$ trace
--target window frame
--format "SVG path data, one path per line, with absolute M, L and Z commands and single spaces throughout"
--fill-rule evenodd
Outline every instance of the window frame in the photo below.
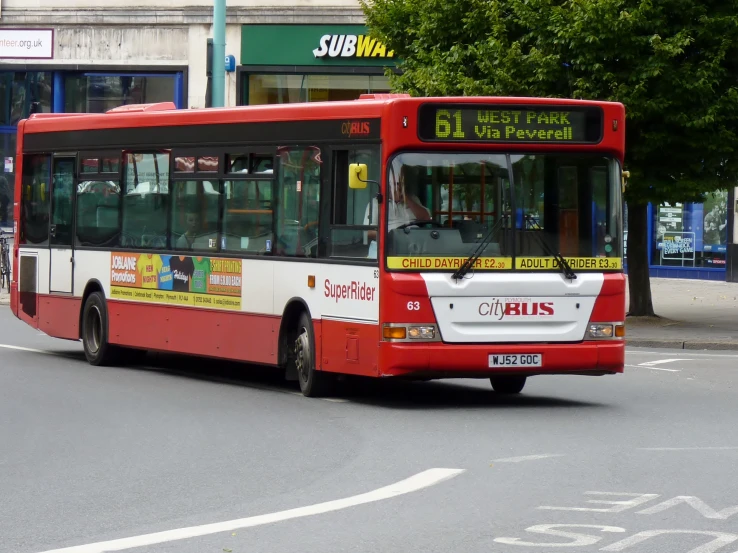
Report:
M 272 142 L 241 144 L 237 142 L 211 147 L 144 146 L 140 148 L 126 144 L 114 149 L 107 147 L 96 150 L 93 146 L 71 151 L 56 147 L 53 153 L 35 152 L 23 153 L 23 159 L 40 156 L 47 159 L 50 176 L 53 156 L 76 156 L 75 169 L 77 183 L 88 180 L 116 180 L 120 187 L 117 236 L 114 244 L 102 246 L 81 244 L 77 237 L 77 190 L 74 191 L 74 250 L 93 251 L 187 254 L 192 255 L 198 253 L 221 256 L 226 258 L 259 259 L 269 258 L 281 261 L 324 263 L 354 266 L 377 266 L 379 259 L 329 256 L 333 193 L 332 172 L 327 170 L 331 165 L 332 150 L 348 150 L 379 147 L 378 162 L 382 175 L 381 141 L 377 140 L 364 144 L 327 143 L 323 141 Z M 282 169 L 278 151 L 283 147 L 304 150 L 317 147 L 321 155 L 320 194 L 317 254 L 311 257 L 282 255 L 277 251 L 277 217 L 281 206 L 277 205 L 282 198 L 282 192 L 278 186 L 282 177 Z M 130 184 L 126 179 L 129 154 L 169 155 L 168 167 L 159 166 L 159 175 L 166 170 L 170 171 L 167 179 L 159 181 L 159 186 L 167 188 L 166 225 L 167 240 L 164 247 L 125 246 L 122 239 L 125 218 L 128 213 L 125 203 L 128 185 L 143 182 L 136 174 Z M 222 244 L 225 203 L 225 182 L 254 181 L 269 182 L 275 207 L 272 218 L 270 231 L 273 237 L 272 251 L 261 253 L 223 249 Z M 173 209 L 172 196 L 173 183 L 186 180 L 216 182 L 220 196 L 218 211 L 218 240 L 217 249 L 179 251 L 171 242 Z M 200 157 L 209 156 L 218 157 L 218 171 L 206 171 L 174 172 L 176 158 L 184 156 Z M 249 169 L 253 164 L 252 159 L 262 162 L 268 156 L 272 161 L 272 173 L 251 173 L 229 172 L 228 162 L 231 155 L 249 155 Z M 115 157 L 120 160 L 117 173 L 100 171 L 102 159 Z M 98 158 L 98 173 L 81 172 L 81 159 Z M 342 229 L 363 229 L 363 226 L 338 225 Z M 28 244 L 34 247 L 49 247 L 49 236 L 43 244 Z

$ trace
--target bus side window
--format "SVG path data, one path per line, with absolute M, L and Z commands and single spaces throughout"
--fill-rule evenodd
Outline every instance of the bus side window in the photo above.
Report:
M 320 204 L 321 169 L 322 164 L 321 151 L 317 146 L 302 148 L 283 147 L 278 149 L 280 167 L 278 173 L 276 206 L 277 211 L 275 254 L 280 255 L 302 257 L 317 257 Z
M 51 166 L 49 156 L 41 155 L 25 156 L 23 165 L 22 194 L 21 241 L 26 244 L 41 245 L 47 244 L 49 239 L 49 218 Z
M 121 246 L 132 248 L 167 249 L 167 217 L 169 197 L 169 152 L 159 152 L 157 153 L 124 153 L 123 219 L 122 226 Z
M 219 231 L 218 227 L 220 206 L 220 180 L 186 180 L 172 182 L 172 214 L 170 242 L 173 250 L 180 251 L 186 250 L 195 251 L 217 251 L 219 247 Z
M 334 257 L 341 257 L 365 259 L 377 259 L 376 234 L 379 208 L 375 197 L 379 191 L 377 184 L 380 178 L 380 170 L 379 147 L 369 146 L 358 149 L 333 151 L 332 183 L 331 230 L 329 256 Z M 366 164 L 370 181 L 364 189 L 349 189 L 349 164 Z
M 273 181 L 269 180 L 231 180 L 224 183 L 226 197 L 223 218 L 223 225 L 222 248 L 227 251 L 261 254 L 270 253 L 273 240 L 272 228 L 274 207 L 272 195 Z

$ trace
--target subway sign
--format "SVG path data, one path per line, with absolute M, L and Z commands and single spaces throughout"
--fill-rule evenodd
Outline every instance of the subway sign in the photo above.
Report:
M 313 54 L 315 58 L 323 59 L 328 58 L 393 58 L 395 53 L 391 50 L 388 51 L 385 45 L 379 41 L 366 35 L 340 34 L 326 34 L 321 37 L 317 48 L 313 49 Z

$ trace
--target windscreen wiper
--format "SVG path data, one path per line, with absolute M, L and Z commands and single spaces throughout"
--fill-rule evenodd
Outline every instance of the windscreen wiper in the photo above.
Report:
M 507 216 L 504 216 L 497 221 L 490 229 L 480 242 L 478 247 L 474 251 L 456 271 L 452 274 L 452 278 L 456 280 L 463 278 L 473 266 L 491 240 L 495 233 L 500 227 Z
M 576 274 L 563 256 L 558 252 L 554 252 L 553 250 L 539 234 L 533 232 L 533 235 L 546 254 L 554 258 L 558 263 L 566 278 L 573 280 L 577 278 Z M 543 230 L 538 224 L 529 214 L 524 215 L 526 222 L 531 223 L 533 225 L 533 230 Z

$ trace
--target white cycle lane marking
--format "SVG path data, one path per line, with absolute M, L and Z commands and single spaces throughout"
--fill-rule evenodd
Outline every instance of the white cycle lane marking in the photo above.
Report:
M 662 545 L 665 539 L 669 540 L 666 551 L 677 553 L 713 553 L 737 541 L 738 534 L 727 532 L 721 527 L 709 530 L 680 528 L 659 528 L 630 532 L 625 528 L 608 524 L 609 520 L 602 520 L 604 524 L 556 523 L 536 524 L 523 529 L 527 538 L 515 537 L 495 537 L 494 542 L 512 546 L 557 550 L 562 548 L 585 547 L 587 551 L 593 551 L 588 547 L 597 544 L 598 551 L 615 552 L 633 549 L 640 552 L 645 550 L 636 546 L 647 541 L 659 539 Z M 650 516 L 675 508 L 685 514 L 685 506 L 703 518 L 718 524 L 738 514 L 738 506 L 728 506 L 718 510 L 696 496 L 664 496 L 654 493 L 633 493 L 602 491 L 586 491 L 585 496 L 595 497 L 577 506 L 556 506 L 544 505 L 536 508 L 547 511 L 584 512 L 606 514 L 608 518 L 626 511 L 645 516 L 645 520 L 650 520 Z M 632 534 L 607 545 L 600 543 L 610 534 Z M 702 539 L 686 541 L 689 536 Z M 724 553 L 733 553 L 732 548 Z M 734 523 L 729 529 L 734 530 Z
M 312 516 L 388 499 L 418 491 L 435 485 L 463 473 L 465 469 L 432 468 L 414 475 L 402 481 L 365 493 L 345 498 L 273 513 L 221 522 L 171 530 L 102 542 L 45 551 L 44 553 L 100 553 L 123 550 L 225 532 L 279 522 L 297 518 Z

